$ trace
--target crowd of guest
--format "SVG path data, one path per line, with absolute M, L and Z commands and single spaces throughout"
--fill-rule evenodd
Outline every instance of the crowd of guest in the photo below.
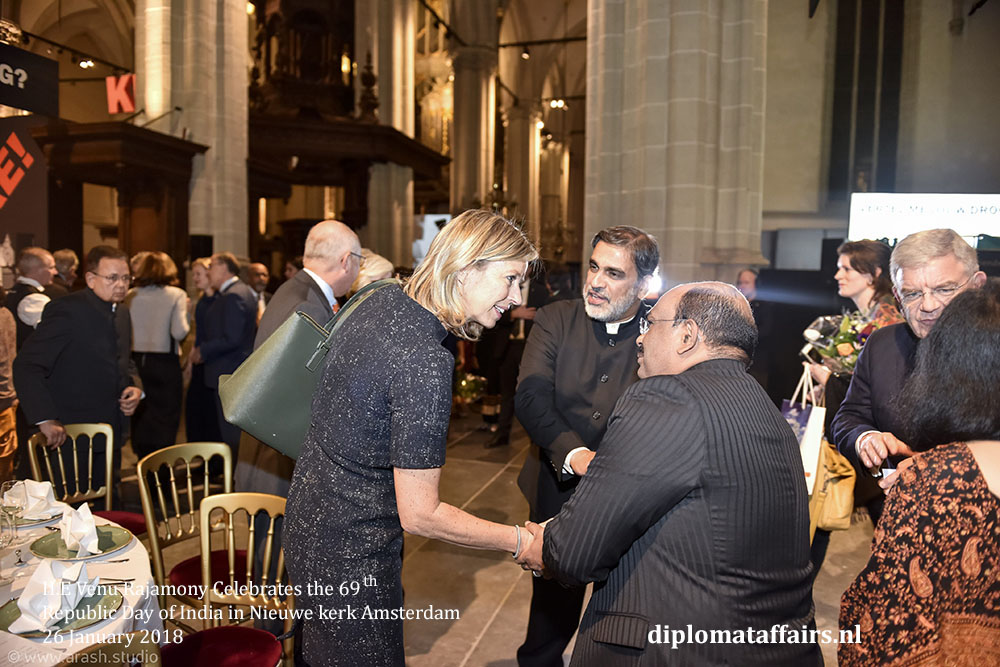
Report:
M 338 221 L 322 221 L 310 230 L 301 256 L 286 261 L 280 285 L 263 262 L 242 263 L 229 251 L 191 260 L 187 293 L 174 260 L 159 250 L 128 256 L 116 247 L 96 246 L 80 261 L 72 250 L 21 249 L 15 282 L 0 308 L 0 478 L 27 477 L 26 437 L 39 431 L 52 449 L 64 444 L 66 422 L 106 422 L 115 433 L 104 454 L 119 460 L 126 440 L 139 458 L 175 443 L 183 420 L 186 441 L 223 441 L 233 450 L 237 489 L 289 496 L 285 549 L 292 578 L 329 583 L 373 576 L 368 604 L 392 609 L 403 605 L 399 554 L 404 531 L 470 547 L 507 551 L 534 576 L 527 632 L 516 658 L 522 667 L 557 665 L 572 636 L 579 632 L 572 664 L 820 664 L 817 641 L 663 645 L 651 640 L 651 623 L 734 630 L 745 626 L 813 631 L 812 581 L 823 564 L 830 531 L 816 529 L 795 435 L 767 392 L 769 357 L 754 353 L 770 335 L 774 314 L 758 293 L 758 271 L 748 267 L 726 282 L 690 283 L 646 300 L 659 260 L 658 242 L 640 228 L 615 225 L 595 234 L 579 289 L 567 267 L 542 270 L 536 247 L 516 225 L 495 213 L 467 212 L 444 227 L 409 280 L 378 292 L 353 314 L 321 376 L 300 465 L 226 421 L 219 396 L 220 378 L 233 372 L 297 310 L 322 325 L 360 288 L 398 273 L 388 260 L 362 247 L 356 233 Z M 815 358 L 802 366 L 826 400 L 825 447 L 857 469 L 856 502 L 877 526 L 870 562 L 842 597 L 841 628 L 860 628 L 860 640 L 840 644 L 843 664 L 991 663 L 999 652 L 1000 422 L 987 390 L 1000 380 L 1000 285 L 980 271 L 975 250 L 951 229 L 912 233 L 893 248 L 874 239 L 846 242 L 837 249 L 837 294 L 853 306 L 843 316 L 864 329 L 848 365 Z M 508 445 L 515 415 L 532 444 L 517 481 L 531 509 L 525 527 L 488 522 L 439 500 L 456 360 L 447 340 L 475 343 L 477 370 L 488 378 L 487 447 Z M 339 619 L 305 626 L 305 659 L 314 664 L 403 664 L 402 620 L 361 624 Z M 296 601 L 305 610 L 333 603 L 312 593 Z M 318 524 L 315 507 L 340 507 Z M 586 583 L 597 584 L 581 621 Z

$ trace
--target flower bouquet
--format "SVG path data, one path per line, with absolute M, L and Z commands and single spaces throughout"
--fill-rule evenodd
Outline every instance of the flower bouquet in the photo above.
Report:
M 836 316 L 822 316 L 813 321 L 803 333 L 809 347 L 816 351 L 820 356 L 824 365 L 835 373 L 853 373 L 861 349 L 865 344 L 871 333 L 880 328 L 906 321 L 896 307 L 887 303 L 880 303 L 875 308 L 871 315 L 867 317 L 858 311 Z
M 869 320 L 856 311 L 855 312 L 837 316 L 823 316 L 818 318 L 803 332 L 803 336 L 821 357 L 823 365 L 836 373 L 853 373 L 860 351 L 870 334 L 882 325 L 877 318 Z

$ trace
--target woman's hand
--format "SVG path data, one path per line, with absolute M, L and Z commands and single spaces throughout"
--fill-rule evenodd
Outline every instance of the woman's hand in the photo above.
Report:
M 816 363 L 808 363 L 809 372 L 815 382 L 824 388 L 832 374 L 832 371 L 824 365 Z

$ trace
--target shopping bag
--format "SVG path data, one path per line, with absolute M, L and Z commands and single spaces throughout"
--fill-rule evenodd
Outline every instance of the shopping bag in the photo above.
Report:
M 231 375 L 220 376 L 219 391 L 225 419 L 271 447 L 296 460 L 310 424 L 312 395 L 321 375 L 336 331 L 345 324 L 351 313 L 376 290 L 399 282 L 391 279 L 375 282 L 361 289 L 323 326 L 301 312 L 295 312 Z
M 794 432 L 798 442 L 808 494 L 812 495 L 816 480 L 820 457 L 820 448 L 822 444 L 826 410 L 824 406 L 807 403 L 807 397 L 812 397 L 814 385 L 808 367 L 805 366 L 803 374 L 791 398 L 782 400 L 781 413 Z

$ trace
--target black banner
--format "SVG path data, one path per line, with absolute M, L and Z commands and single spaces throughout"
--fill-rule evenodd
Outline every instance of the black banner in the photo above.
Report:
M 0 43 L 0 104 L 53 117 L 58 117 L 58 62 L 7 44 Z

